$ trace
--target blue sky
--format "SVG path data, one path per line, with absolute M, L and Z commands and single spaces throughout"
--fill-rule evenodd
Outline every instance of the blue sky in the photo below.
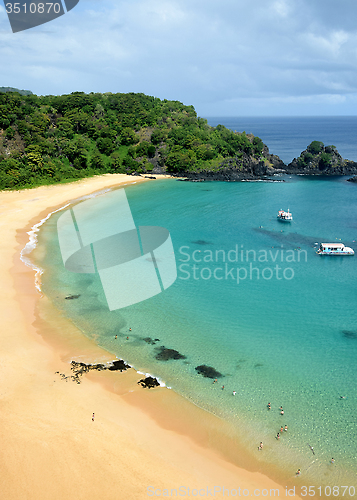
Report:
M 30 30 L 13 34 L 3 6 L 0 4 L 0 86 L 10 86 L 31 90 L 37 94 L 62 94 L 79 90 L 87 92 L 141 92 L 161 98 L 174 99 L 194 106 L 200 116 L 345 115 L 357 115 L 357 0 L 256 0 L 249 2 L 238 0 L 80 0 L 79 4 L 67 14 L 49 23 Z

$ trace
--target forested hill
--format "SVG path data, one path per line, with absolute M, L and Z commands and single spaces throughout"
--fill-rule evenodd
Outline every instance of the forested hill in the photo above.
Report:
M 0 87 L 0 93 L 11 92 L 16 92 L 20 94 L 21 95 L 33 95 L 33 93 L 31 91 L 27 90 L 21 90 L 11 87 Z
M 0 189 L 15 189 L 75 179 L 105 173 L 181 173 L 207 175 L 213 178 L 237 178 L 241 175 L 260 175 L 284 165 L 277 157 L 272 156 L 259 138 L 244 133 L 236 133 L 220 125 L 214 128 L 210 127 L 206 120 L 198 117 L 193 107 L 174 101 L 163 100 L 142 94 L 104 94 L 75 92 L 69 95 L 57 96 L 23 96 L 18 93 L 0 93 Z

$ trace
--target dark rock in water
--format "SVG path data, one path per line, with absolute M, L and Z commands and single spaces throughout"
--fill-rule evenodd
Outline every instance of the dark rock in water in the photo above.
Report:
M 80 294 L 76 295 L 68 295 L 64 298 L 67 300 L 69 300 L 78 299 L 80 296 Z
M 160 385 L 157 379 L 149 376 L 144 379 L 139 380 L 138 383 L 142 385 L 142 387 L 147 388 L 152 388 L 156 387 Z
M 335 146 L 325 146 L 321 141 L 314 141 L 300 154 L 299 158 L 294 158 L 290 164 L 286 168 L 287 173 L 310 175 L 326 175 L 330 176 L 347 175 L 352 175 L 356 174 L 357 168 L 357 163 L 343 158 L 338 152 Z
M 352 177 L 348 179 L 347 180 L 347 181 L 357 183 L 357 176 L 353 176 L 355 177 Z
M 223 375 L 212 367 L 205 365 L 199 365 L 201 366 L 197 366 L 195 369 L 198 373 L 207 378 L 215 379 L 216 378 L 221 378 Z
M 145 178 L 152 179 L 156 179 L 156 177 L 154 176 L 147 176 L 146 174 Z
M 209 245 L 213 243 L 209 242 L 208 242 L 204 240 L 198 240 L 196 241 L 192 241 L 193 244 L 202 245 Z
M 131 366 L 125 363 L 124 360 L 117 360 L 113 362 L 112 366 L 110 366 L 109 365 L 108 370 L 113 371 L 118 371 L 122 372 L 132 367 Z
M 146 337 L 142 339 L 142 340 L 151 345 L 154 345 L 161 340 L 158 339 L 154 339 L 154 340 L 150 337 Z
M 357 340 L 357 331 L 342 330 L 342 333 L 344 337 L 349 339 L 353 339 Z
M 166 361 L 173 359 L 175 360 L 182 359 L 186 359 L 186 356 L 182 355 L 178 351 L 173 349 L 169 349 L 164 346 L 162 346 L 157 348 L 154 350 L 158 352 L 157 353 L 155 357 L 157 360 Z
M 93 370 L 100 371 L 104 370 L 117 371 L 123 371 L 132 368 L 128 365 L 122 360 L 113 361 L 111 366 L 106 366 L 103 364 L 95 364 L 95 365 L 72 361 L 71 364 L 71 369 L 74 374 L 71 378 L 74 381 L 79 384 L 80 382 L 80 378 L 83 374 Z

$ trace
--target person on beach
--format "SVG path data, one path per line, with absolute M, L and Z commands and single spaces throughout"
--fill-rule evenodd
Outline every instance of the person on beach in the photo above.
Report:
M 92 417 L 92 421 L 96 420 L 95 419 L 95 415 L 93 412 Z
M 262 450 L 263 448 L 263 442 L 260 442 L 260 444 L 258 448 L 258 450 Z
M 298 476 L 301 474 L 301 470 L 299 468 L 296 473 L 297 477 Z
M 278 431 L 276 438 L 278 441 L 280 438 L 280 434 Z

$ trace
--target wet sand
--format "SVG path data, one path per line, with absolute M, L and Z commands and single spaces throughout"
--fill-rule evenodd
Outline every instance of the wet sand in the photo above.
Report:
M 286 496 L 284 479 L 281 485 L 259 472 L 260 464 L 253 456 L 239 451 L 239 443 L 230 440 L 229 429 L 220 419 L 202 410 L 167 388 L 144 389 L 136 383 L 142 377 L 132 369 L 125 372 L 91 372 L 82 376 L 80 385 L 61 375 L 71 376 L 70 360 L 94 363 L 113 360 L 113 355 L 99 348 L 57 311 L 46 297 L 42 296 L 34 286 L 35 272 L 20 261 L 20 252 L 28 240 L 26 232 L 50 212 L 82 196 L 101 190 L 145 179 L 117 174 L 82 180 L 75 183 L 44 187 L 24 191 L 0 193 L 1 231 L 0 259 L 2 272 L 1 277 L 0 385 L 0 491 L 7 500 L 24 498 L 38 500 L 46 499 L 61 500 L 72 496 L 79 500 L 97 495 L 104 500 L 189 496 L 224 498 L 228 496 L 266 496 Z M 278 477 L 278 471 L 272 470 L 272 476 Z

